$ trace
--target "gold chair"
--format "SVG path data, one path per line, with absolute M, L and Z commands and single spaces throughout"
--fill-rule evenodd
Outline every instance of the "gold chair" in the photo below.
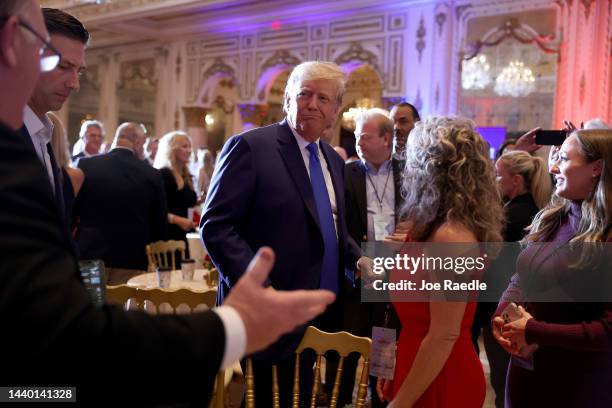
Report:
M 157 288 L 151 289 L 136 288 L 123 284 L 114 286 L 106 286 L 106 295 L 107 303 L 120 305 L 127 310 L 127 305 L 130 300 L 136 301 L 137 309 L 144 309 L 144 302 L 148 301 L 154 304 L 158 309 L 161 304 L 168 303 L 175 313 L 178 307 L 183 304 L 189 306 L 192 311 L 199 305 L 203 304 L 211 308 L 215 307 L 216 299 L 216 290 L 211 290 L 204 292 L 194 292 L 187 289 L 169 290 Z M 229 396 L 225 391 L 225 370 L 220 370 L 216 377 L 215 393 L 212 406 L 215 408 L 224 408 L 228 405 L 226 402 Z
M 299 375 L 300 353 L 306 349 L 313 349 L 317 356 L 313 375 L 314 381 L 311 395 L 310 408 L 316 408 L 316 398 L 321 384 L 320 375 L 322 358 L 326 351 L 336 350 L 340 356 L 336 372 L 335 379 L 329 408 L 336 408 L 337 404 L 341 377 L 343 369 L 344 360 L 351 352 L 358 352 L 363 358 L 363 368 L 358 387 L 357 398 L 355 408 L 364 408 L 366 399 L 369 376 L 369 369 L 371 342 L 370 338 L 354 336 L 346 332 L 328 333 L 309 325 L 302 340 L 296 350 L 293 392 L 293 408 L 297 408 L 299 404 Z M 246 370 L 246 408 L 255 408 L 255 400 L 254 377 L 251 359 L 247 359 Z M 280 408 L 277 367 L 273 366 L 272 370 L 273 382 L 273 408 Z
M 185 259 L 185 255 L 186 245 L 184 241 L 168 240 L 170 241 L 159 241 L 146 245 L 146 251 L 150 270 L 153 271 L 158 267 L 176 269 L 176 264 L 175 260 L 176 250 L 181 252 L 182 259 Z
M 106 286 L 106 299 L 107 303 L 120 305 L 123 309 L 128 310 L 128 302 L 132 299 L 136 299 L 137 295 L 136 296 L 137 289 L 123 284 L 119 285 L 113 286 L 110 285 Z

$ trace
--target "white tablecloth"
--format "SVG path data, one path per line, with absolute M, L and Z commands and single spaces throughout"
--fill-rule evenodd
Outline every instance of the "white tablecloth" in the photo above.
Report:
M 205 277 L 209 271 L 205 269 L 196 269 L 194 272 L 194 279 L 190 281 L 184 281 L 182 278 L 182 274 L 181 270 L 175 270 L 171 272 L 171 280 L 169 289 L 181 289 L 183 288 L 198 292 L 202 292 L 211 289 L 215 289 L 215 287 L 210 287 L 206 282 Z M 132 287 L 149 288 L 159 288 L 156 271 L 152 273 L 145 273 L 134 277 L 128 280 L 127 285 Z

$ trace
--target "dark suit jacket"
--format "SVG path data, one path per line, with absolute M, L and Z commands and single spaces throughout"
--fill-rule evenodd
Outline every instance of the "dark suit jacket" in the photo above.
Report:
M 102 404 L 109 407 L 127 399 L 137 406 L 149 405 L 153 402 L 198 401 L 203 405 L 210 395 L 215 375 L 220 365 L 225 345 L 223 325 L 215 312 L 177 316 L 153 316 L 138 312 L 124 312 L 115 307 L 95 307 L 79 278 L 77 263 L 66 245 L 46 172 L 42 169 L 36 156 L 23 139 L 0 123 L 0 254 L 0 320 L 4 328 L 0 337 L 0 348 L 4 350 L 0 372 L 1 385 L 77 386 L 77 400 L 82 405 Z
M 257 129 L 232 137 L 226 142 L 210 186 L 201 223 L 201 235 L 207 250 L 220 273 L 219 297 L 221 303 L 243 273 L 257 250 L 263 246 L 270 246 L 276 252 L 276 263 L 269 277 L 270 283 L 276 289 L 287 290 L 319 288 L 324 245 L 311 184 L 299 147 L 286 121 Z M 343 177 L 344 162 L 326 142 L 321 141 L 321 148 L 332 177 L 338 212 L 337 229 L 339 240 L 339 255 L 338 276 L 340 288 L 345 277 L 345 265 L 354 265 L 354 259 L 347 255 L 347 236 L 345 216 Z M 301 338 L 302 329 L 290 335 L 285 336 L 258 357 L 261 361 L 277 361 L 290 355 Z M 337 328 L 341 321 L 337 314 Z
M 117 148 L 108 153 L 78 160 L 78 167 L 85 172 L 85 180 L 76 201 L 75 210 L 80 218 L 76 238 L 81 254 L 81 259 L 103 259 L 107 267 L 146 270 L 148 265 L 145 248 L 148 243 L 167 239 L 167 218 L 165 190 L 159 171 L 139 160 L 130 150 Z
M 361 291 L 360 284 L 351 289 L 347 289 L 347 298 L 344 304 L 344 310 L 343 329 L 357 335 L 371 337 L 372 326 L 376 325 L 381 326 L 386 325 L 399 330 L 400 326 L 399 320 L 390 304 L 380 303 L 361 303 Z M 345 179 L 347 228 L 350 236 L 358 245 L 367 242 L 367 205 L 366 182 L 366 168 L 362 160 L 347 163 L 345 169 Z M 396 159 L 392 159 L 392 166 L 395 200 L 395 222 L 398 222 L 402 202 L 401 193 L 401 162 Z
M 81 152 L 73 156 L 72 157 L 71 159 L 73 162 L 78 160 L 79 159 L 86 157 L 84 152 Z

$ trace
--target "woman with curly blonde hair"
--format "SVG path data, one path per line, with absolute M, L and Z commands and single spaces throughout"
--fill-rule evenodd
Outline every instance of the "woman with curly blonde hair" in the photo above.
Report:
M 188 168 L 192 151 L 190 138 L 185 132 L 175 131 L 163 136 L 160 140 L 153 167 L 160 169 L 164 182 L 168 207 L 168 237 L 173 240 L 181 240 L 186 242 L 186 233 L 194 229 L 195 225 L 192 220 L 188 218 L 188 210 L 197 204 L 197 198 L 193 186 L 192 177 Z
M 604 275 L 589 274 L 596 262 L 595 253 L 602 248 L 610 253 L 603 243 L 612 241 L 612 130 L 598 129 L 574 130 L 563 143 L 550 170 L 556 178 L 555 198 L 537 214 L 523 242 L 526 246 L 517 260 L 515 273 L 501 300 L 494 319 L 494 337 L 513 356 L 508 371 L 506 386 L 506 407 L 542 406 L 585 407 L 612 407 L 612 305 L 609 292 L 609 263 L 604 262 Z M 562 289 L 572 300 L 548 298 L 546 302 L 530 300 L 537 289 L 544 288 L 551 294 L 551 282 L 564 286 L 564 282 L 571 282 Z M 520 318 L 506 324 L 500 315 L 510 302 L 519 303 Z M 524 360 L 532 361 L 531 367 L 525 368 Z M 607 298 L 596 297 L 601 289 Z M 588 293 L 571 293 L 578 288 Z
M 503 213 L 495 178 L 493 165 L 488 155 L 488 143 L 476 132 L 473 122 L 461 118 L 433 117 L 417 123 L 408 139 L 403 177 L 403 189 L 405 193 L 405 214 L 411 225 L 410 240 L 437 243 L 458 243 L 475 244 L 479 242 L 501 241 Z M 441 302 L 432 300 L 423 303 L 405 302 L 393 303 L 403 327 L 398 343 L 394 383 L 381 383 L 378 391 L 391 401 L 389 407 L 482 407 L 485 396 L 485 381 L 482 367 L 472 344 L 470 330 L 476 306 L 475 302 Z

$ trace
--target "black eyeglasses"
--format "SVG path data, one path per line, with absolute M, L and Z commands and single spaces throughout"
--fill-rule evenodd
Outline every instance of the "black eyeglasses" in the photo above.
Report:
M 54 69 L 59 63 L 61 59 L 61 53 L 56 48 L 52 46 L 50 42 L 27 23 L 18 16 L 18 24 L 33 34 L 38 39 L 42 42 L 42 46 L 40 48 L 39 53 L 41 57 L 40 62 L 40 68 L 41 72 L 48 72 Z M 11 17 L 9 16 L 2 16 L 0 19 L 0 27 Z M 49 50 L 51 54 L 44 56 L 45 50 Z

